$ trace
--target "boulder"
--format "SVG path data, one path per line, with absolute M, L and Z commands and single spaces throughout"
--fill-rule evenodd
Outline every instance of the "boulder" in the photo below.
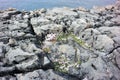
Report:
M 6 79 L 11 80 L 17 80 L 17 78 L 16 77 L 11 75 L 6 75 L 8 76 L 0 77 L 0 80 L 8 80 Z
M 37 56 L 33 56 L 28 58 L 27 60 L 21 61 L 21 63 L 17 64 L 16 65 L 17 70 L 20 71 L 24 72 L 36 70 L 35 69 L 43 68 L 41 67 L 45 65 L 43 65 L 44 61 L 43 58 L 44 60 L 44 56 L 40 55 L 39 57 Z
M 120 70 L 120 54 L 116 55 L 116 59 L 115 57 L 116 61 L 116 63 L 118 66 Z
M 111 19 L 111 21 L 115 23 L 114 27 L 115 26 L 120 26 L 120 15 L 117 15 L 117 16 Z
M 120 27 L 114 26 L 112 27 L 101 27 L 97 29 L 102 33 L 100 34 L 104 34 L 112 38 L 113 37 L 119 36 L 120 34 Z
M 79 36 L 80 38 L 81 39 L 85 42 L 90 46 L 93 47 L 96 36 L 100 35 L 100 32 L 98 30 L 91 28 L 87 28 L 89 29 L 86 29 L 82 32 L 81 32 Z
M 31 25 L 32 23 L 33 27 L 36 27 L 44 25 L 51 23 L 50 22 L 48 19 L 39 17 L 37 18 L 31 18 Z
M 16 49 L 10 49 L 5 56 L 9 61 L 10 64 L 14 64 L 14 62 L 18 63 L 30 57 L 31 56 L 35 55 L 34 54 L 26 52 L 25 53 L 22 49 L 18 48 Z
M 104 25 L 110 27 L 114 26 L 115 24 L 115 23 L 109 20 L 108 20 L 104 22 Z
M 12 11 L 5 11 L 2 15 L 1 17 L 4 19 L 10 19 L 12 15 L 16 15 L 22 13 L 19 11 L 14 10 Z
M 23 75 L 24 74 L 19 74 L 17 75 L 17 79 L 19 80 L 23 79 L 21 80 L 77 80 L 79 79 L 66 75 L 61 75 L 57 74 L 52 70 L 51 69 L 46 71 L 39 69 L 40 70 L 36 70 L 32 72 L 27 73 Z
M 65 15 L 69 16 L 73 16 L 77 17 L 79 15 L 77 13 L 66 7 L 62 8 L 53 8 L 51 11 L 54 13 L 58 13 L 56 14 L 67 16 Z
M 23 50 L 27 52 L 36 54 L 37 53 L 41 52 L 41 48 L 40 50 L 35 44 L 30 42 L 28 43 L 24 43 L 20 42 L 20 45 Z
M 86 22 L 86 19 L 80 18 L 82 19 L 76 19 L 75 22 L 74 20 L 70 26 L 71 30 L 72 28 L 73 30 L 75 34 L 75 35 L 79 35 L 80 33 L 81 32 L 85 30 L 85 29 L 92 28 L 93 27 L 93 23 L 89 22 Z
M 118 37 L 114 37 L 113 39 L 116 44 L 120 45 L 120 36 L 116 36 Z
M 47 9 L 43 8 L 41 9 L 40 10 L 41 13 L 46 13 L 47 11 Z
M 28 27 L 28 24 L 25 22 L 13 21 L 13 24 L 8 25 L 8 29 L 11 31 L 20 30 L 22 30 Z
M 2 43 L 0 43 L 0 58 L 2 58 L 3 58 L 5 54 L 4 55 L 5 49 L 4 44 Z M 0 60 L 1 60 L 2 59 L 0 59 Z
M 63 54 L 67 56 L 65 57 L 69 59 L 68 60 L 74 61 L 75 59 L 75 53 L 76 55 L 75 51 L 74 47 L 73 47 L 69 45 L 60 45 L 58 49 L 60 54 L 64 53 Z
M 109 69 L 110 69 L 103 60 L 99 57 L 97 58 L 91 58 L 86 62 L 81 64 L 80 68 L 81 67 L 82 68 L 78 71 L 80 71 L 80 75 L 78 76 L 85 78 L 83 79 L 87 78 L 89 80 L 91 79 L 96 80 L 100 79 L 104 80 L 108 80 L 113 77 L 112 73 L 113 74 Z
M 22 17 L 25 19 L 27 19 L 31 17 L 27 14 Z
M 58 24 L 49 24 L 45 25 L 36 27 L 33 27 L 35 32 L 37 35 L 41 35 L 41 33 L 46 33 L 46 31 L 52 32 L 53 33 L 57 33 L 55 32 L 61 31 L 63 26 Z
M 113 43 L 114 45 L 114 41 L 106 35 L 98 35 L 96 41 L 94 43 L 94 48 L 100 51 L 104 51 L 107 52 L 105 51 L 109 52 L 110 51 L 114 48 Z

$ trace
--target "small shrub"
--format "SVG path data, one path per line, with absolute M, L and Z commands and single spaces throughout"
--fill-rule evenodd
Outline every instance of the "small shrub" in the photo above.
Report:
M 50 52 L 50 48 L 47 47 L 42 49 L 45 53 L 49 53 Z
M 54 67 L 55 71 L 61 72 L 64 73 L 68 73 L 68 70 L 64 69 L 66 68 L 62 68 L 60 67 L 65 65 L 63 64 L 58 63 L 60 62 L 54 62 Z M 67 66 L 66 65 L 66 67 L 67 67 Z

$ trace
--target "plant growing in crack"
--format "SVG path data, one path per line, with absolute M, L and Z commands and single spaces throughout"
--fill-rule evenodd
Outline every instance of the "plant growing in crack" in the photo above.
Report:
M 55 61 L 52 61 L 49 57 L 48 53 L 52 52 L 51 51 L 49 46 L 49 48 L 47 47 L 43 48 L 43 50 L 48 58 L 53 64 L 54 66 L 54 70 L 57 71 L 65 73 L 68 73 L 69 69 L 71 66 L 77 69 L 81 64 L 81 62 L 79 58 L 78 57 L 78 53 L 77 55 L 78 51 L 78 50 L 75 45 L 73 46 L 75 51 L 74 58 L 74 62 L 72 62 L 68 60 L 67 59 L 65 56 L 58 57 L 60 58 Z M 52 45 L 56 43 L 54 42 L 65 41 L 69 41 L 69 38 L 72 38 L 73 41 L 84 48 L 87 49 L 91 50 L 91 47 L 86 43 L 82 40 L 80 39 L 70 31 L 66 30 L 68 31 L 64 31 L 67 29 L 64 30 L 58 34 L 56 34 L 52 33 L 47 35 L 46 40 L 47 41 L 52 43 Z
M 92 49 L 87 43 L 80 39 L 72 33 L 71 32 L 67 33 L 60 32 L 62 33 L 58 34 L 56 41 L 57 39 L 57 41 L 68 40 L 69 37 L 71 37 L 74 41 L 75 42 L 81 46 L 86 49 L 92 50 Z

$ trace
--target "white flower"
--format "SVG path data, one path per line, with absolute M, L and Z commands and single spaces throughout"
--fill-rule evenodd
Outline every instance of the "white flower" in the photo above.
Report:
M 56 34 L 52 33 L 51 34 L 47 34 L 46 40 L 49 41 L 55 40 L 56 36 Z

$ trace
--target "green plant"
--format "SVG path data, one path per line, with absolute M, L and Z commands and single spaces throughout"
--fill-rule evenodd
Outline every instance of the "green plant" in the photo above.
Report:
M 69 35 L 70 34 L 60 33 L 57 37 L 57 41 L 66 40 L 68 39 Z
M 68 73 L 68 70 L 64 69 L 66 68 L 62 68 L 60 67 L 64 65 L 62 64 L 61 64 L 58 62 L 54 62 L 54 67 L 55 71 L 56 71 L 64 73 Z M 66 65 L 66 67 L 67 67 L 67 66 Z
M 47 47 L 42 49 L 45 53 L 49 53 L 50 52 L 50 48 Z
M 77 63 L 80 65 L 81 63 L 81 61 L 79 59 Z
M 68 32 L 70 33 L 63 33 L 63 32 L 59 34 L 57 38 L 58 41 L 65 40 L 69 39 L 68 38 L 68 37 L 72 37 L 72 38 L 74 41 L 75 42 L 81 46 L 86 49 L 92 50 L 92 48 L 86 43 L 82 40 L 80 39 L 72 33 Z
M 84 48 L 90 49 L 90 46 L 82 40 L 78 38 L 73 34 L 69 35 L 72 37 L 74 41 Z

